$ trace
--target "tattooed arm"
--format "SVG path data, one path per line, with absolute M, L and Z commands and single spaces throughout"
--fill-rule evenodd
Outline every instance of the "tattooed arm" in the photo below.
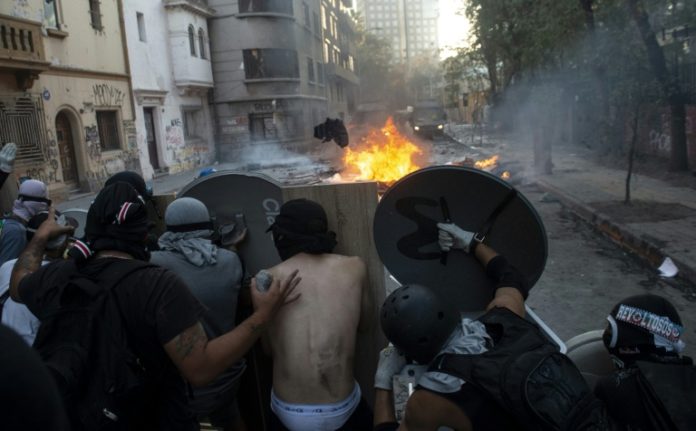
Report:
M 212 340 L 208 339 L 200 322 L 182 332 L 164 345 L 165 351 L 184 377 L 194 386 L 204 386 L 244 356 L 257 340 L 264 332 L 268 323 L 283 305 L 296 299 L 298 295 L 291 295 L 300 280 L 296 271 L 287 278 L 281 281 L 275 280 L 267 292 L 263 293 L 256 291 L 255 283 L 252 281 L 252 293 L 256 310 L 252 315 L 231 331 Z
M 49 210 L 49 215 L 46 221 L 39 226 L 32 239 L 18 258 L 13 268 L 10 285 L 10 295 L 14 301 L 21 302 L 18 288 L 22 279 L 40 268 L 41 266 L 46 245 L 49 240 L 64 234 L 69 234 L 73 232 L 74 228 L 70 226 L 62 226 L 56 223 L 55 218 L 55 211 L 52 206 Z

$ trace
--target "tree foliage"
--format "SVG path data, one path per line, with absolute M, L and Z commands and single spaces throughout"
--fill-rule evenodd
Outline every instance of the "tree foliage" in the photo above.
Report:
M 636 110 L 636 104 L 652 103 L 671 106 L 672 162 L 677 159 L 683 164 L 671 163 L 679 169 L 686 168 L 684 105 L 685 89 L 678 79 L 677 65 L 696 61 L 694 53 L 689 54 L 678 38 L 696 32 L 696 2 L 691 0 L 467 0 L 462 2 L 463 10 L 472 23 L 472 50 L 485 64 L 494 98 L 493 105 L 514 104 L 506 112 L 519 112 L 520 104 L 550 105 L 537 95 L 558 92 L 556 111 L 566 109 L 573 121 L 574 141 L 609 151 L 623 148 L 626 138 L 624 132 L 626 123 Z

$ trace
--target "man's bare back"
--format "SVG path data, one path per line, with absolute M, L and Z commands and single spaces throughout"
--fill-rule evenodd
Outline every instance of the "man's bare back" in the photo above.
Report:
M 366 266 L 360 258 L 331 254 L 317 255 L 300 253 L 269 270 L 275 277 L 285 277 L 297 268 L 302 279 L 295 291 L 301 293 L 299 299 L 283 307 L 272 323 L 267 334 L 273 359 L 273 386 L 277 397 L 286 402 L 296 404 L 326 404 L 341 401 L 348 397 L 354 388 L 355 382 L 353 374 L 356 335 L 359 325 L 363 327 L 366 323 L 366 318 L 361 319 L 361 309 L 368 313 L 370 308 L 362 305 L 368 296 L 366 289 Z

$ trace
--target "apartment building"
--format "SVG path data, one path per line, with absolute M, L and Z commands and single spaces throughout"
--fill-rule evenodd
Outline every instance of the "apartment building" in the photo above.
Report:
M 124 29 L 122 24 L 118 1 L 10 0 L 0 2 L 0 141 L 17 143 L 19 148 L 15 174 L 47 182 L 52 198 L 60 200 L 74 193 L 100 190 L 107 176 L 124 169 L 140 171 L 140 161 Z
M 435 56 L 439 48 L 438 30 L 439 8 L 439 0 L 357 0 L 357 9 L 361 16 L 366 30 L 382 37 L 392 44 L 395 63 L 409 64 L 423 57 L 430 57 Z
M 317 144 L 312 137 L 313 127 L 327 117 L 348 116 L 354 104 L 354 87 L 357 83 L 348 34 L 344 37 L 341 32 L 349 30 L 347 9 L 352 2 L 345 0 L 209 0 L 209 6 L 217 11 L 210 20 L 211 54 L 215 86 L 213 102 L 220 161 L 235 161 L 250 148 L 267 148 L 271 158 L 273 149 L 278 147 L 301 151 L 312 151 Z
M 215 15 L 205 0 L 124 0 L 123 7 L 135 107 L 135 125 L 141 164 L 145 178 L 167 173 L 174 173 L 199 167 L 215 161 L 215 148 L 213 120 L 208 97 L 213 87 L 213 77 L 207 20 Z

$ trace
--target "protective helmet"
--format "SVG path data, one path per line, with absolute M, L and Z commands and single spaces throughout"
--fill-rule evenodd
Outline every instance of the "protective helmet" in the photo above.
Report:
M 660 296 L 651 294 L 643 294 L 624 299 L 616 304 L 607 318 L 609 324 L 603 336 L 604 343 L 610 353 L 623 361 L 640 358 L 646 355 L 654 354 L 661 355 L 677 355 L 684 350 L 684 342 L 680 339 L 684 332 L 681 319 L 675 307 L 666 299 Z
M 380 314 L 382 330 L 390 342 L 405 355 L 421 364 L 427 364 L 435 358 L 460 321 L 459 312 L 453 305 L 443 300 L 431 289 L 418 285 L 406 285 L 397 289 L 388 296 L 382 306 Z
M 173 201 L 167 208 L 165 214 L 165 222 L 167 231 L 174 232 L 186 232 L 198 230 L 212 230 L 212 225 L 208 209 L 204 203 L 194 198 L 186 197 L 182 197 Z

